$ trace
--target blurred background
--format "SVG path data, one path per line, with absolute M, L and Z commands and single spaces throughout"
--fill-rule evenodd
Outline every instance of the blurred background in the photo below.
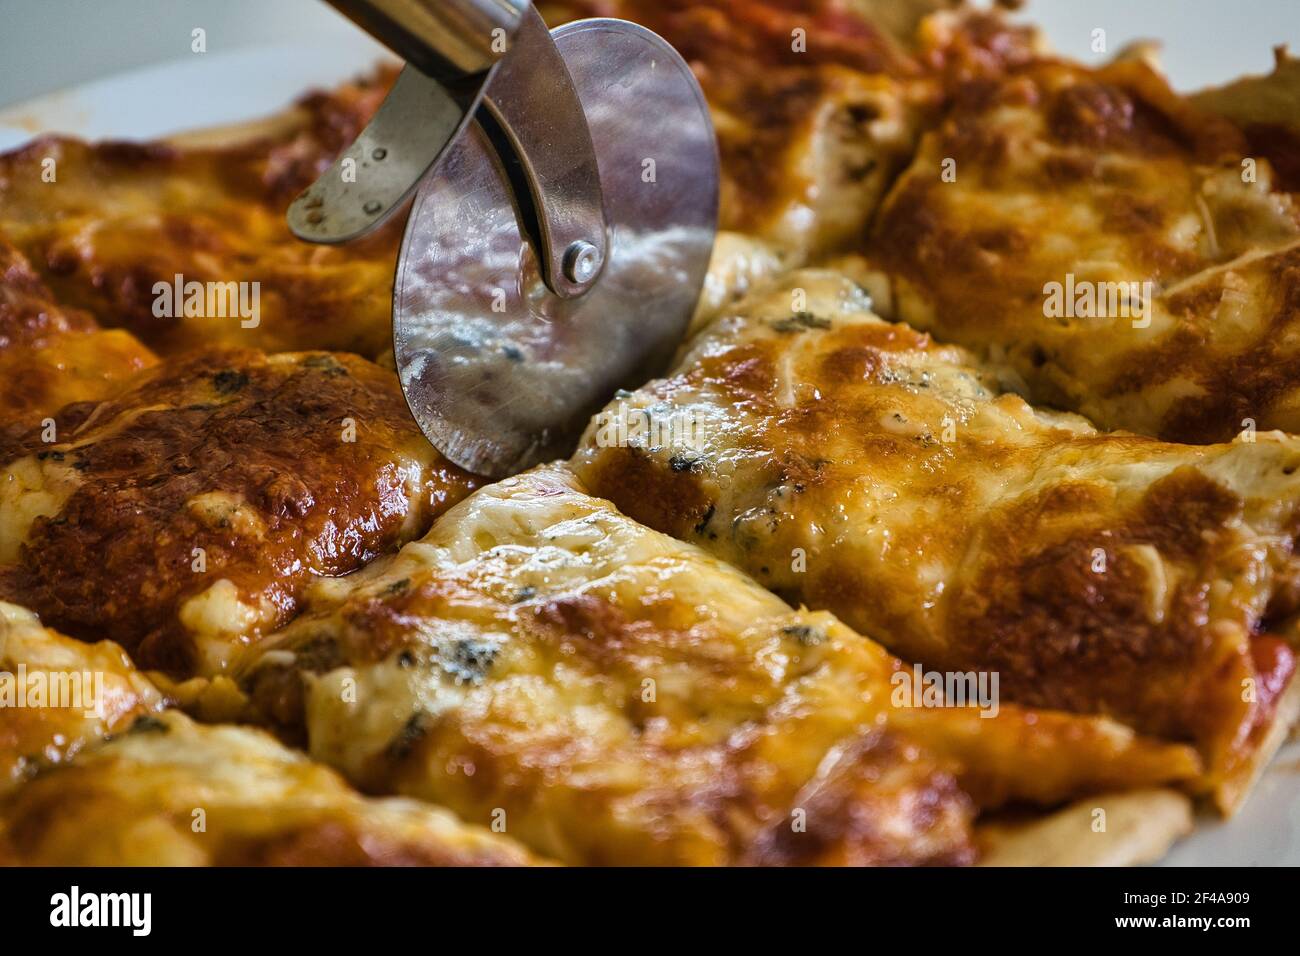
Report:
M 191 30 L 204 28 L 209 54 L 259 46 L 292 44 L 307 50 L 317 43 L 325 56 L 345 56 L 358 31 L 319 0 L 3 0 L 0 30 L 0 107 L 121 71 L 190 56 Z M 1022 13 L 1044 27 L 1054 46 L 1065 55 L 1090 63 L 1108 58 L 1090 51 L 1092 30 L 1105 28 L 1110 52 L 1138 38 L 1160 38 L 1164 45 L 1164 62 L 1176 88 L 1185 89 L 1220 83 L 1244 73 L 1268 71 L 1273 44 L 1287 42 L 1300 52 L 1300 0 L 1030 0 Z

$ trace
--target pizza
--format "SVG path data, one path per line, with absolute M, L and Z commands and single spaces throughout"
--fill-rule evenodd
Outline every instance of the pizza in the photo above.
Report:
M 87 312 L 60 305 L 23 255 L 0 239 L 0 383 L 0 397 L 7 421 L 22 418 L 45 427 L 45 421 L 68 405 L 98 399 L 112 392 L 120 383 L 156 362 L 156 356 L 128 331 L 102 328 Z
M 63 763 L 141 718 L 162 713 L 167 702 L 164 696 L 134 665 L 124 650 L 110 641 L 81 642 L 44 627 L 35 613 L 17 606 L 0 602 L 0 664 L 6 677 L 2 691 L 6 717 L 0 742 L 0 794 L 10 792 L 39 771 Z M 52 684 L 62 677 L 77 694 L 65 707 L 46 706 L 53 699 Z M 93 675 L 84 687 L 71 684 L 73 675 Z M 37 706 L 18 706 L 36 701 Z
M 197 725 L 176 710 L 157 716 L 142 716 L 81 759 L 48 771 L 0 801 L 0 864 L 42 866 L 296 866 L 529 866 L 540 862 L 515 842 L 486 828 L 467 826 L 444 810 L 414 801 L 365 798 L 349 788 L 333 773 L 262 733 L 245 727 Z
M 1300 370 L 1293 331 L 1300 260 L 1300 72 L 1282 51 L 1274 72 L 1187 97 L 1173 92 L 1144 48 L 1090 68 L 1054 54 L 1036 30 L 1004 12 L 937 0 L 556 0 L 538 5 L 551 24 L 589 15 L 632 18 L 668 38 L 696 72 L 712 112 L 722 164 L 721 228 L 693 323 L 666 374 L 615 394 L 564 458 L 492 483 L 453 466 L 420 435 L 391 366 L 390 307 L 402 216 L 346 247 L 308 246 L 290 235 L 285 208 L 362 130 L 397 74 L 386 65 L 266 120 L 142 143 L 43 136 L 0 156 L 0 863 L 7 865 L 1124 865 L 1157 860 L 1207 812 L 1235 813 L 1300 714 Z
M 945 0 L 810 0 L 804 3 L 754 2 L 747 0 L 556 0 L 539 5 L 552 23 L 584 16 L 616 16 L 642 23 L 671 41 L 692 67 L 710 104 L 722 159 L 721 227 L 773 243 L 795 264 L 852 246 L 871 222 L 879 202 L 916 147 L 921 131 L 938 116 L 949 95 L 975 76 L 996 75 L 1011 64 L 1031 58 L 1042 43 L 1035 30 L 980 11 L 944 12 Z
M 251 346 L 271 351 L 342 349 L 373 358 L 391 351 L 390 319 L 391 287 L 402 223 L 396 221 L 356 245 L 335 249 L 295 242 L 287 227 L 283 209 L 351 142 L 383 98 L 396 74 L 388 68 L 329 93 L 308 96 L 286 115 L 241 133 L 242 143 L 210 145 L 211 137 L 193 135 L 170 142 L 89 144 L 62 137 L 41 137 L 0 158 L 0 231 L 64 306 L 86 311 L 104 327 L 124 330 L 161 355 L 209 345 Z M 194 307 L 187 285 L 257 283 L 257 299 L 222 296 L 218 315 Z M 156 288 L 160 285 L 182 290 L 163 302 Z

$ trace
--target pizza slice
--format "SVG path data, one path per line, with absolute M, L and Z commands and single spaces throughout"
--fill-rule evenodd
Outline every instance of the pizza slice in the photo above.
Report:
M 252 717 L 275 727 L 368 792 L 405 794 L 445 805 L 471 823 L 495 823 L 536 852 L 572 864 L 965 863 L 976 857 L 972 822 L 981 810 L 1017 800 L 1052 805 L 1075 796 L 1190 779 L 1200 764 L 1189 748 L 1144 740 L 1109 720 L 1024 710 L 998 701 L 996 691 L 959 708 L 899 691 L 914 675 L 904 665 L 824 612 L 795 611 L 751 579 L 699 550 L 646 528 L 587 494 L 568 470 L 553 465 L 483 488 L 440 519 L 423 539 L 353 575 L 317 586 L 308 610 L 236 670 Z
M 1274 70 L 1268 75 L 1244 77 L 1222 87 L 1201 91 L 1191 96 L 1192 103 L 1203 111 L 1225 117 L 1240 127 L 1247 139 L 1251 156 L 1262 156 L 1268 159 L 1274 170 L 1278 184 L 1290 193 L 1300 190 L 1300 59 L 1290 55 L 1285 45 L 1275 48 Z
M 245 728 L 197 725 L 177 711 L 136 718 L 124 731 L 66 764 L 46 771 L 0 799 L 0 865 L 73 866 L 193 866 L 197 865 L 364 866 L 520 866 L 538 861 L 509 838 L 463 823 L 444 810 L 402 799 L 377 800 L 361 797 L 331 771 L 286 748 L 262 732 Z
M 111 642 L 83 643 L 41 626 L 34 613 L 0 602 L 0 865 L 396 865 L 525 865 L 536 860 L 509 839 L 463 824 L 444 810 L 400 800 L 366 800 L 352 791 L 332 772 L 281 746 L 264 734 L 246 729 L 198 726 L 176 711 L 166 711 L 164 695 L 133 666 L 123 650 Z
M 778 0 L 562 0 L 541 5 L 551 24 L 583 16 L 615 16 L 639 22 L 668 39 L 691 65 L 709 101 L 719 142 L 722 167 L 721 227 L 770 242 L 798 264 L 859 240 L 891 181 L 906 163 L 924 126 L 932 121 L 946 95 L 946 86 L 1039 54 L 1042 44 L 1032 29 L 1012 25 L 994 12 L 969 10 L 925 16 L 953 5 L 943 0 L 892 2 L 824 0 L 794 5 Z
M 1130 59 L 1096 70 L 1060 62 L 1037 61 L 959 92 L 945 120 L 925 135 L 911 165 L 892 187 L 864 249 L 887 281 L 890 316 L 975 350 L 1001 368 L 1001 380 L 1039 402 L 1081 413 L 1099 425 L 1189 442 L 1224 441 L 1246 428 L 1300 430 L 1300 358 L 1292 328 L 1299 300 L 1300 208 L 1270 161 L 1235 124 L 1175 95 L 1149 65 Z
M 0 236 L 23 252 L 63 305 L 87 310 L 105 327 L 124 327 L 161 354 L 174 354 L 197 346 L 226 345 L 276 350 L 339 349 L 374 357 L 390 350 L 391 287 L 404 216 L 398 216 L 373 236 L 337 249 L 304 243 L 291 235 L 283 217 L 289 203 L 353 140 L 383 98 L 396 72 L 383 68 L 372 78 L 306 97 L 292 109 L 267 122 L 152 143 L 105 142 L 92 144 L 62 137 L 44 136 L 0 157 Z
M 1300 439 L 1263 431 L 1230 444 L 1192 447 L 1126 434 L 1102 434 L 1080 417 L 1034 408 L 999 385 L 971 353 L 873 315 L 867 293 L 840 274 L 808 270 L 783 279 L 698 335 L 672 376 L 616 398 L 588 429 L 574 466 L 592 493 L 608 498 L 635 520 L 707 549 L 796 603 L 830 611 L 903 657 L 935 671 L 998 673 L 1005 699 L 1031 706 L 1113 716 L 1150 735 L 1195 743 L 1206 764 L 1204 784 L 1224 810 L 1235 806 L 1288 727 L 1300 702 L 1292 676 L 1300 591 L 1294 538 L 1300 527 Z
M 447 462 L 424 440 L 408 410 L 394 374 L 357 356 L 319 352 L 266 355 L 255 350 L 215 350 L 175 358 L 139 374 L 114 399 L 63 410 L 61 432 L 53 443 L 39 424 L 0 445 L 0 596 L 33 608 L 47 623 L 77 638 L 115 640 L 141 665 L 183 677 L 221 672 L 245 646 L 292 618 L 301 589 L 315 576 L 344 574 L 422 534 L 434 516 L 470 491 L 475 479 Z

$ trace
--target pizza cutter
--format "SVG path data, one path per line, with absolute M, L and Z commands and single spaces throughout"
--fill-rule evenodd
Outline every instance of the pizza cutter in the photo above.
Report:
M 411 202 L 392 293 L 394 356 L 405 399 L 424 433 L 450 460 L 478 474 L 499 478 L 563 452 L 589 418 L 620 386 L 634 386 L 663 369 L 685 331 L 705 276 L 716 229 L 719 155 L 703 94 L 687 65 L 665 40 L 638 25 L 615 19 L 585 19 L 549 31 L 528 0 L 328 0 L 408 62 L 388 96 L 356 142 L 289 207 L 288 223 L 298 238 L 340 244 L 368 233 Z

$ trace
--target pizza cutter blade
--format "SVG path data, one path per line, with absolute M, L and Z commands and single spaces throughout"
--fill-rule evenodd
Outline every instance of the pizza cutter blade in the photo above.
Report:
M 664 368 L 684 333 L 704 280 L 716 228 L 719 162 L 713 130 L 702 92 L 685 62 L 666 41 L 638 25 L 613 19 L 584 20 L 547 31 L 535 11 L 524 12 L 508 51 L 484 78 L 472 118 L 453 130 L 454 114 L 444 108 L 439 129 L 408 153 L 433 150 L 430 141 L 446 137 L 414 195 L 396 272 L 393 306 L 394 356 L 407 403 L 424 433 L 449 459 L 478 474 L 499 478 L 561 453 L 620 386 L 635 386 Z M 314 202 L 324 222 L 341 222 L 338 197 L 322 199 L 315 185 L 298 202 Z

